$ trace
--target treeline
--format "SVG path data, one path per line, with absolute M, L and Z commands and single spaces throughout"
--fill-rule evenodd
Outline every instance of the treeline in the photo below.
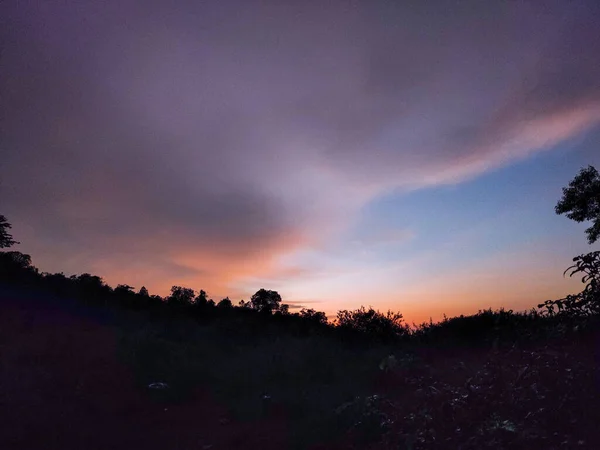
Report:
M 402 314 L 390 311 L 383 313 L 370 308 L 338 311 L 335 322 L 329 322 L 324 312 L 304 308 L 294 313 L 276 291 L 260 289 L 247 301 L 240 301 L 236 306 L 228 297 L 218 301 L 208 298 L 207 292 L 174 285 L 168 297 L 152 295 L 143 286 L 136 292 L 132 286 L 122 284 L 112 288 L 101 278 L 87 273 L 70 276 L 40 272 L 32 263 L 30 256 L 16 251 L 0 252 L 0 282 L 12 285 L 33 287 L 63 297 L 75 298 L 88 305 L 122 308 L 127 310 L 150 311 L 159 315 L 174 315 L 192 317 L 199 320 L 210 320 L 216 318 L 238 318 L 234 322 L 242 327 L 252 322 L 255 326 L 254 331 L 262 332 L 274 324 L 280 325 L 279 330 L 294 330 L 301 333 L 334 333 L 349 339 L 387 341 L 412 340 L 441 343 L 460 341 L 497 345 L 519 339 L 568 333 L 581 330 L 591 323 L 595 324 L 600 316 L 600 250 L 573 258 L 574 264 L 564 272 L 581 277 L 585 286 L 582 292 L 570 295 L 562 299 L 545 301 L 529 312 L 498 311 L 484 310 L 475 315 L 446 318 L 441 322 L 408 325 L 404 322 Z M 557 214 L 565 214 L 576 222 L 593 221 L 586 232 L 590 245 L 600 238 L 600 175 L 594 167 L 590 166 L 580 172 L 563 191 L 563 196 L 555 208 Z M 10 234 L 11 224 L 0 214 L 0 248 L 9 248 L 18 243 Z
M 366 335 L 385 340 L 393 340 L 409 333 L 409 327 L 403 323 L 402 314 L 389 312 L 384 314 L 371 308 L 363 308 L 353 311 L 344 310 L 339 311 L 335 323 L 330 322 L 324 312 L 308 308 L 303 308 L 296 312 L 290 311 L 289 305 L 282 303 L 282 299 L 278 292 L 264 289 L 258 290 L 248 301 L 240 300 L 236 305 L 227 297 L 217 301 L 210 298 L 204 290 L 196 291 L 190 288 L 179 286 L 173 286 L 168 296 L 151 295 L 144 285 L 137 291 L 130 285 L 120 284 L 113 288 L 100 277 L 86 273 L 68 276 L 62 273 L 53 273 L 41 272 L 32 263 L 30 256 L 17 251 L 0 252 L 0 282 L 10 285 L 31 288 L 63 298 L 73 298 L 89 306 L 116 308 L 137 311 L 149 311 L 157 315 L 182 316 L 203 320 L 218 318 L 236 318 L 255 319 L 265 324 L 269 322 L 276 323 L 295 324 L 295 328 L 307 333 L 326 333 L 335 328 L 339 331 L 345 331 L 349 334 Z
M 400 313 L 390 311 L 383 313 L 370 307 L 338 311 L 335 321 L 328 321 L 324 312 L 305 308 L 292 313 L 276 291 L 260 289 L 247 301 L 241 300 L 236 306 L 228 297 L 216 302 L 209 298 L 206 292 L 173 285 L 169 296 L 151 295 L 143 285 L 137 292 L 132 286 L 121 284 L 113 288 L 105 283 L 101 277 L 89 274 L 67 276 L 62 273 L 41 272 L 32 264 L 30 256 L 16 251 L 0 252 L 0 282 L 7 285 L 32 289 L 41 295 L 48 294 L 64 299 L 75 299 L 85 306 L 144 312 L 158 318 L 189 318 L 202 323 L 217 321 L 232 333 L 271 336 L 283 333 L 305 336 L 314 334 L 334 336 L 355 344 L 376 342 L 383 343 L 414 342 L 437 346 L 452 346 L 458 344 L 488 346 L 507 345 L 516 341 L 563 336 L 583 330 L 595 321 L 595 315 L 579 316 L 557 312 L 552 313 L 545 308 L 523 312 L 483 310 L 474 315 L 449 318 L 437 323 L 407 324 Z

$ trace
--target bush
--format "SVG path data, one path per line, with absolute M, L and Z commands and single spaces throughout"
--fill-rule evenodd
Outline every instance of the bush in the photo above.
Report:
M 300 310 L 299 315 L 302 319 L 316 325 L 327 325 L 327 318 L 324 312 L 313 310 L 315 309 L 308 309 L 304 308 Z
M 367 310 L 363 305 L 361 308 L 352 311 L 346 310 L 338 311 L 337 318 L 337 327 L 340 331 L 352 334 L 356 334 L 364 336 L 368 336 L 377 340 L 388 341 L 396 340 L 409 334 L 409 328 L 403 322 L 403 317 L 400 313 L 389 311 L 385 314 L 375 310 L 371 307 Z
M 222 309 L 229 309 L 233 308 L 233 305 L 231 301 L 227 296 L 226 298 L 222 299 L 216 306 Z

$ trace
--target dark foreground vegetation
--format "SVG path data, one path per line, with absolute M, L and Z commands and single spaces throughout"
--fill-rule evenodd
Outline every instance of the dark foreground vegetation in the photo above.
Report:
M 548 301 L 527 312 L 485 310 L 474 315 L 446 319 L 441 322 L 408 326 L 397 312 L 382 313 L 369 308 L 339 312 L 333 324 L 322 313 L 307 308 L 292 314 L 277 292 L 260 289 L 248 302 L 212 301 L 205 292 L 174 286 L 167 299 L 122 284 L 113 289 L 96 276 L 39 273 L 28 255 L 12 251 L 0 253 L 0 348 L 2 352 L 0 383 L 4 385 L 2 423 L 13 425 L 0 432 L 1 448 L 34 448 L 31 439 L 44 435 L 44 423 L 29 418 L 49 409 L 48 402 L 75 406 L 48 415 L 54 434 L 36 448 L 76 448 L 69 435 L 76 435 L 82 448 L 142 448 L 164 448 L 164 433 L 168 433 L 168 448 L 287 448 L 468 449 L 491 448 L 600 448 L 596 406 L 600 398 L 600 251 L 577 257 L 567 273 L 583 277 L 584 291 L 563 299 Z M 556 212 L 571 212 L 570 219 L 595 220 L 587 235 L 592 244 L 600 233 L 600 180 L 594 168 L 584 169 L 565 191 Z M 59 328 L 37 326 L 36 313 L 71 318 Z M 17 244 L 8 232 L 9 224 L 0 215 L 0 248 Z M 92 408 L 99 397 L 113 406 Z M 49 395 L 50 390 L 50 379 L 58 394 Z M 99 369 L 93 364 L 101 358 L 104 362 Z M 106 358 L 115 360 L 114 371 Z

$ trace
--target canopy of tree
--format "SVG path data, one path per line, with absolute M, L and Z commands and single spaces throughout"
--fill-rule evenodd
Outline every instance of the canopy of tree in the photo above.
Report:
M 593 166 L 589 166 L 580 170 L 579 174 L 570 182 L 568 187 L 563 188 L 563 197 L 556 205 L 555 210 L 557 214 L 566 214 L 567 217 L 577 222 L 592 221 L 592 225 L 585 231 L 590 244 L 595 243 L 600 236 L 600 174 Z

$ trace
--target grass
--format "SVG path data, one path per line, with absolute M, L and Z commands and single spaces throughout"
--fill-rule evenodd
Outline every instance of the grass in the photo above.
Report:
M 171 310 L 165 306 L 140 310 L 64 301 L 60 297 L 37 302 L 64 309 L 117 332 L 118 357 L 133 373 L 138 389 L 160 403 L 188 405 L 192 413 L 209 405 L 226 424 L 234 423 L 242 443 L 249 425 L 268 435 L 280 423 L 277 442 L 288 442 L 285 448 L 306 449 L 357 448 L 363 449 L 600 448 L 600 436 L 593 409 L 600 399 L 600 323 L 597 317 L 546 316 L 535 312 L 519 313 L 486 310 L 472 316 L 447 319 L 438 324 L 425 324 L 402 333 L 398 339 L 389 339 L 389 332 L 382 336 L 357 334 L 352 330 L 309 325 L 296 317 L 269 317 L 242 309 L 191 316 L 184 310 Z M 150 390 L 146 387 L 152 382 L 168 383 L 168 390 Z M 198 391 L 215 400 L 204 404 L 197 401 Z M 79 328 L 65 328 L 76 341 Z M 201 428 L 204 433 L 214 424 Z
M 292 440 L 301 448 L 312 442 L 319 442 L 343 433 L 336 409 L 360 396 L 370 395 L 374 377 L 378 372 L 378 364 L 390 351 L 385 347 L 355 349 L 332 338 L 320 336 L 301 337 L 282 334 L 274 338 L 264 339 L 259 337 L 231 336 L 218 323 L 200 326 L 190 321 L 141 323 L 136 326 L 121 327 L 120 358 L 133 368 L 141 388 L 152 382 L 161 381 L 170 385 L 168 401 L 181 401 L 194 389 L 199 387 L 207 390 L 220 401 L 225 404 L 237 420 L 247 421 L 258 420 L 275 409 L 283 413 L 294 426 L 290 431 Z
M 519 339 L 510 341 L 505 335 L 499 346 L 497 338 L 470 347 L 458 338 L 446 345 L 430 345 L 421 335 L 403 343 L 356 345 L 328 335 L 296 336 L 279 329 L 256 333 L 256 327 L 250 326 L 232 335 L 227 319 L 198 325 L 194 320 L 176 319 L 172 320 L 139 320 L 120 327 L 120 357 L 134 369 L 140 389 L 153 381 L 163 381 L 171 386 L 163 401 L 183 401 L 195 389 L 207 390 L 225 406 L 236 420 L 257 421 L 273 413 L 285 416 L 291 426 L 289 431 L 292 448 L 309 448 L 315 444 L 345 442 L 343 448 L 511 448 L 546 448 L 585 447 L 598 440 L 587 409 L 599 399 L 597 382 L 600 378 L 596 356 L 597 333 L 589 330 L 551 338 L 538 330 L 539 339 L 522 340 L 523 329 L 519 330 Z M 436 336 L 458 325 L 446 323 L 435 329 Z M 393 364 L 381 363 L 393 355 Z M 483 312 L 485 322 L 490 314 Z M 526 319 L 517 317 L 518 324 Z

